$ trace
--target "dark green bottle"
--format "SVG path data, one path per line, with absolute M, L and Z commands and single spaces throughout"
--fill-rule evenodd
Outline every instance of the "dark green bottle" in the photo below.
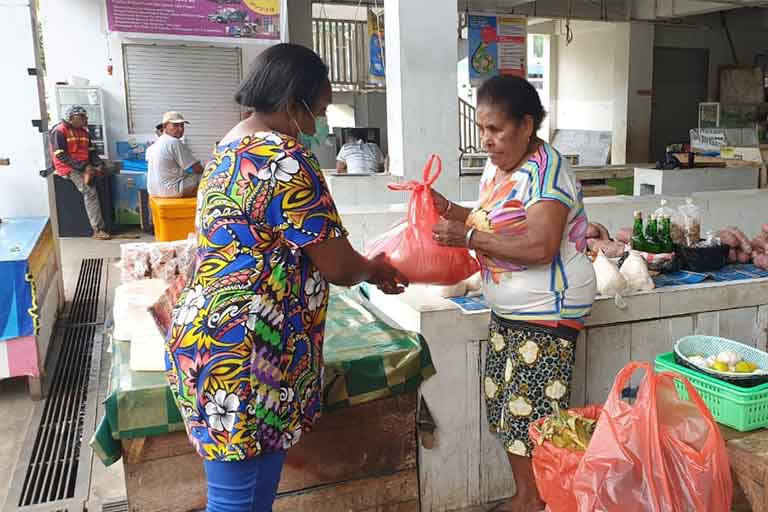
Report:
M 667 216 L 663 216 L 662 221 L 660 239 L 663 253 L 670 253 L 674 252 L 674 243 L 672 239 L 671 232 L 671 218 Z
M 634 211 L 634 217 L 633 232 L 631 242 L 632 249 L 638 251 L 646 251 L 646 243 L 645 236 L 643 232 L 643 224 L 642 213 L 639 211 Z
M 658 238 L 658 224 L 655 216 L 651 215 L 646 225 L 645 234 L 645 242 L 646 252 L 653 253 L 660 253 L 660 246 Z

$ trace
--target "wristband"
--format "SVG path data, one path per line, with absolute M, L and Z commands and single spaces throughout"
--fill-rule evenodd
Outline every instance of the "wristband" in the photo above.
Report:
M 475 228 L 470 228 L 467 232 L 465 238 L 465 244 L 467 248 L 470 248 L 470 243 L 473 235 L 475 231 Z

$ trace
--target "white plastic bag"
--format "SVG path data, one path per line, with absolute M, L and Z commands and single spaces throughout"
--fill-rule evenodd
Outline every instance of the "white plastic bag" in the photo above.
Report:
M 668 217 L 671 219 L 675 216 L 676 212 L 675 210 L 667 206 L 668 203 L 666 199 L 661 199 L 659 208 L 655 210 L 654 215 L 657 219 L 664 217 Z
M 149 371 L 165 371 L 165 336 L 160 331 L 149 311 L 145 309 L 142 315 L 137 317 L 137 322 L 132 329 L 132 339 L 130 349 L 130 367 L 133 372 Z
M 163 294 L 168 286 L 165 281 L 157 279 L 143 279 L 122 284 L 115 289 L 115 297 L 113 307 L 113 318 L 114 322 L 113 337 L 121 341 L 131 341 L 133 336 L 133 330 L 143 315 L 148 315 L 148 308 L 154 304 Z
M 631 251 L 625 260 L 620 270 L 621 275 L 625 278 L 627 287 L 626 288 L 627 291 L 649 291 L 655 289 L 655 284 L 649 273 L 647 262 L 638 251 Z
M 622 294 L 625 290 L 627 284 L 625 279 L 621 274 L 615 264 L 607 258 L 603 252 L 599 251 L 593 265 L 596 277 L 596 282 L 598 293 L 605 296 L 614 297 L 617 307 L 622 309 L 626 307 L 626 303 L 623 301 Z
M 701 236 L 702 213 L 699 207 L 693 203 L 693 198 L 688 197 L 684 205 L 679 206 L 677 213 L 673 216 L 672 223 L 672 237 L 675 244 L 691 247 L 699 243 Z

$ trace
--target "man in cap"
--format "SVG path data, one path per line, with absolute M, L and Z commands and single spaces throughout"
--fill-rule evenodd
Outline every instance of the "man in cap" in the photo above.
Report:
M 148 166 L 148 192 L 150 196 L 169 198 L 192 197 L 196 195 L 203 168 L 199 161 L 193 156 L 189 148 L 181 139 L 185 132 L 185 125 L 189 123 L 177 112 L 172 111 L 164 114 L 162 122 L 163 134 L 148 149 L 146 155 Z
M 103 164 L 91 139 L 88 129 L 88 118 L 86 109 L 79 105 L 73 105 L 66 109 L 62 121 L 49 130 L 51 155 L 56 174 L 71 181 L 83 196 L 85 209 L 93 231 L 93 238 L 107 240 L 110 236 L 105 230 L 105 225 L 96 188 L 92 184 L 93 177 L 102 173 Z

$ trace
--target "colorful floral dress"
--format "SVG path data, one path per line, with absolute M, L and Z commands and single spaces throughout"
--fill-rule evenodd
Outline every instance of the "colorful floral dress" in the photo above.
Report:
M 177 303 L 167 343 L 167 376 L 190 438 L 200 455 L 208 460 L 238 461 L 264 453 L 285 450 L 294 445 L 321 413 L 322 348 L 329 286 L 301 248 L 346 234 L 315 157 L 290 137 L 276 133 L 258 133 L 218 147 L 203 174 L 198 194 L 197 227 L 198 251 L 194 275 Z
M 528 208 L 542 201 L 556 201 L 565 205 L 569 211 L 558 254 L 550 264 L 527 267 L 479 253 L 485 296 L 493 311 L 490 324 L 483 383 L 488 423 L 510 453 L 520 456 L 529 456 L 533 447 L 527 433 L 530 422 L 552 413 L 555 401 L 563 408 L 568 406 L 575 354 L 575 347 L 582 319 L 590 310 L 595 294 L 595 277 L 591 263 L 585 255 L 587 221 L 580 184 L 559 153 L 547 144 L 542 144 L 518 170 L 506 176 L 499 175 L 495 166 L 489 164 L 482 176 L 478 206 L 469 216 L 467 224 L 479 230 L 514 237 L 527 233 Z

